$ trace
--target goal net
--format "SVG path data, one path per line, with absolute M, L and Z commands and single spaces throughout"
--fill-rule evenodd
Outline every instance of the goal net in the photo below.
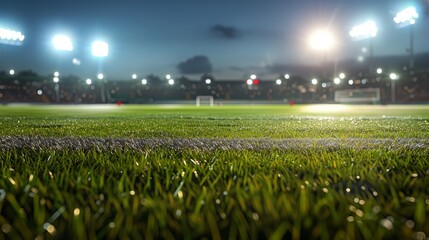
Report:
M 196 97 L 196 106 L 214 106 L 214 97 L 210 95 L 200 95 Z
M 335 93 L 335 102 L 344 103 L 379 103 L 380 101 L 380 89 L 378 88 L 367 88 L 365 89 L 358 89 L 340 90 L 336 90 Z

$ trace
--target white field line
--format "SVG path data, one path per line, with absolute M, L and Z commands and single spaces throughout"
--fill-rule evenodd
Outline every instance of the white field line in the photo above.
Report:
M 385 139 L 374 139 L 352 138 L 344 139 L 328 138 L 316 139 L 304 138 L 282 139 L 228 139 L 224 138 L 220 139 L 200 138 L 147 138 L 139 139 L 117 138 L 68 137 L 50 137 L 4 136 L 0 138 L 0 150 L 15 149 L 52 150 L 95 150 L 99 151 L 122 150 L 137 150 L 159 149 L 182 150 L 198 150 L 205 151 L 228 150 L 299 150 L 322 149 L 332 150 L 349 149 L 429 149 L 429 139 L 409 138 Z

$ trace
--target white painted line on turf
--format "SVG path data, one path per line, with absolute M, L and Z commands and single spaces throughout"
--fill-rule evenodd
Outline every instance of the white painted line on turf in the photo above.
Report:
M 224 138 L 220 139 L 200 138 L 147 138 L 139 139 L 117 138 L 66 137 L 39 137 L 17 136 L 4 136 L 0 138 L 0 150 L 10 149 L 59 150 L 95 150 L 99 151 L 118 150 L 165 149 L 178 150 L 183 150 L 192 149 L 205 151 L 222 150 L 265 150 L 276 149 L 280 150 L 309 149 L 392 149 L 429 149 L 429 139 L 409 138 L 385 139 L 374 139 L 352 138 L 345 139 L 327 138 L 316 139 L 304 138 L 282 139 L 228 139 Z

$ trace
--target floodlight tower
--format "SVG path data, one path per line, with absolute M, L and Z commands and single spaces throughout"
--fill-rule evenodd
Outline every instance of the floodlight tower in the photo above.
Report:
M 413 26 L 416 22 L 419 16 L 415 7 L 409 7 L 397 13 L 393 20 L 400 27 L 405 27 L 409 26 L 410 31 L 410 35 L 409 39 L 410 42 L 410 46 L 408 50 L 409 52 L 409 67 L 411 71 L 414 67 L 414 37 Z
M 22 45 L 25 38 L 25 35 L 18 31 L 0 27 L 0 43 L 2 44 L 15 45 L 19 46 Z
M 97 58 L 98 62 L 97 77 L 99 79 L 101 87 L 100 90 L 102 104 L 106 102 L 106 98 L 104 82 L 104 75 L 102 72 L 102 59 L 108 56 L 109 52 L 109 48 L 108 43 L 107 43 L 103 41 L 97 40 L 92 43 L 92 55 Z
M 349 34 L 352 39 L 356 41 L 367 39 L 369 39 L 369 71 L 372 72 L 373 68 L 373 40 L 377 35 L 378 30 L 377 26 L 375 22 L 371 20 L 369 20 L 359 25 L 353 27 Z

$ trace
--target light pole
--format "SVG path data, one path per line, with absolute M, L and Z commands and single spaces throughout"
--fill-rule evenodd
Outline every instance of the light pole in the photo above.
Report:
M 58 103 L 60 102 L 60 98 L 59 83 L 60 79 L 59 78 L 60 75 L 58 71 L 54 72 L 53 82 L 55 83 L 55 87 L 54 88 L 56 95 L 56 102 Z
M 18 31 L 4 28 L 0 28 L 0 43 L 3 44 L 11 45 L 15 45 L 19 46 L 22 45 L 25 38 L 25 35 Z
M 414 35 L 413 26 L 416 22 L 416 21 L 419 16 L 417 12 L 415 7 L 409 7 L 397 13 L 393 20 L 400 27 L 404 27 L 409 26 L 410 28 L 410 38 L 409 36 L 410 45 L 408 50 L 409 52 L 409 66 L 410 70 L 414 69 Z
M 349 32 L 350 38 L 351 36 L 353 40 L 357 41 L 365 39 L 369 39 L 369 72 L 371 73 L 373 70 L 373 40 L 377 35 L 378 30 L 377 26 L 375 22 L 371 20 L 369 20 L 359 25 L 353 27 L 351 31 Z
M 98 72 L 97 77 L 99 79 L 100 83 L 100 90 L 102 104 L 106 102 L 106 98 L 104 82 L 104 75 L 102 72 L 102 58 L 104 58 L 108 56 L 109 52 L 109 47 L 107 43 L 103 41 L 97 40 L 92 43 L 92 55 L 97 58 L 98 62 L 98 66 L 97 71 Z
M 397 74 L 395 73 L 391 73 L 389 76 L 391 80 L 391 103 L 394 104 L 395 104 L 395 83 L 398 78 L 399 78 Z

